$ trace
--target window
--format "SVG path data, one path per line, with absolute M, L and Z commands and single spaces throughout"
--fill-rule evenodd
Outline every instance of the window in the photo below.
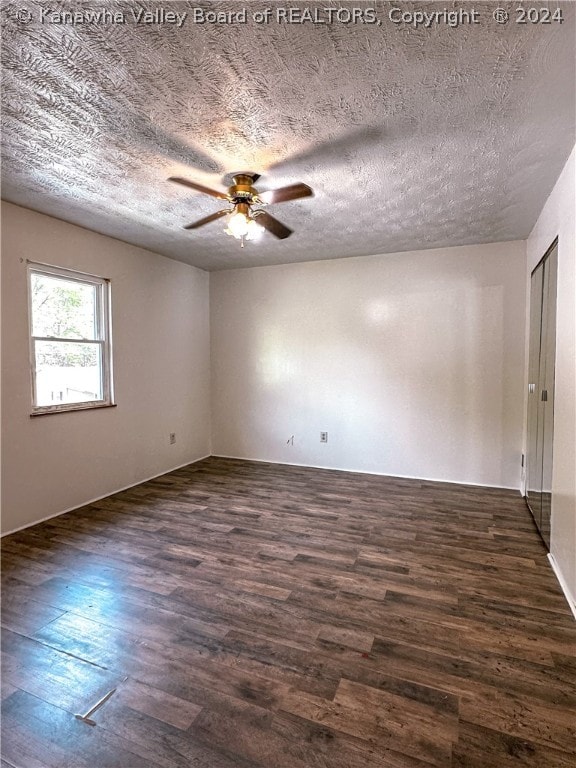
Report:
M 38 414 L 112 405 L 111 354 L 109 307 L 109 280 L 65 269 L 28 263 L 31 340 L 31 359 L 33 406 L 33 415 Z

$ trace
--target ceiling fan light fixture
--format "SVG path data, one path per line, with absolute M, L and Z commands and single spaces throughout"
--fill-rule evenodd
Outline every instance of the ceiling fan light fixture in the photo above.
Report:
M 227 220 L 227 226 L 225 230 L 226 233 L 238 239 L 242 240 L 248 234 L 249 228 L 249 222 L 251 218 L 250 213 L 250 207 L 248 203 L 242 202 L 237 202 L 234 206 L 234 208 Z
M 251 214 L 250 206 L 245 203 L 237 203 L 233 212 L 227 217 L 227 225 L 224 232 L 240 240 L 256 240 L 261 234 L 263 229 L 254 219 Z
M 251 241 L 258 240 L 262 235 L 265 229 L 256 222 L 253 218 L 248 221 L 248 231 L 246 235 L 245 234 L 245 239 Z
M 238 239 L 246 237 L 249 231 L 249 220 L 245 214 L 241 212 L 233 212 L 228 218 L 226 227 L 224 231 L 228 234 Z

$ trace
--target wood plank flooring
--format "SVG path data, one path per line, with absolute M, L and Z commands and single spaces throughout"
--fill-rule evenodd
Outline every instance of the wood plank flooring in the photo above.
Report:
M 2 768 L 515 768 L 573 768 L 576 763 L 576 625 L 546 559 L 546 552 L 522 499 L 517 492 L 211 458 L 2 539 Z M 93 715 L 96 727 L 76 719 L 113 688 L 117 691 Z

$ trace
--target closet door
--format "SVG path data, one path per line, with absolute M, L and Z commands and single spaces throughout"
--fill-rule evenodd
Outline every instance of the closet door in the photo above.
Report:
M 556 343 L 557 243 L 555 244 L 531 275 L 530 312 L 529 377 L 527 428 L 526 499 L 540 533 L 549 548 L 550 542 L 550 530 L 552 483 L 555 357 Z
M 539 433 L 539 426 L 540 378 L 541 328 L 542 324 L 542 298 L 544 267 L 543 262 L 534 271 L 531 278 L 530 307 L 529 370 L 527 435 L 526 474 L 526 499 L 538 527 L 540 528 L 542 508 L 542 446 Z
M 557 246 L 555 246 L 545 261 L 544 282 L 543 287 L 540 378 L 540 409 L 539 418 L 542 423 L 542 487 L 540 532 L 548 547 L 550 546 L 550 528 L 552 483 L 553 439 L 555 364 L 556 342 L 556 304 L 557 282 Z

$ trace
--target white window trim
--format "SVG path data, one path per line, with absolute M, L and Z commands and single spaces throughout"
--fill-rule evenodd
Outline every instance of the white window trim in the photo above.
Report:
M 110 283 L 109 279 L 78 271 L 31 261 L 27 261 L 27 276 L 30 362 L 32 407 L 31 416 L 115 406 L 113 396 L 111 318 Z M 103 398 L 98 400 L 42 406 L 36 405 L 36 370 L 35 345 L 36 341 L 50 341 L 97 344 L 101 349 L 101 379 Z M 67 339 L 54 337 L 33 336 L 32 300 L 32 277 L 33 273 L 48 275 L 95 286 L 98 308 L 96 314 L 98 339 Z

